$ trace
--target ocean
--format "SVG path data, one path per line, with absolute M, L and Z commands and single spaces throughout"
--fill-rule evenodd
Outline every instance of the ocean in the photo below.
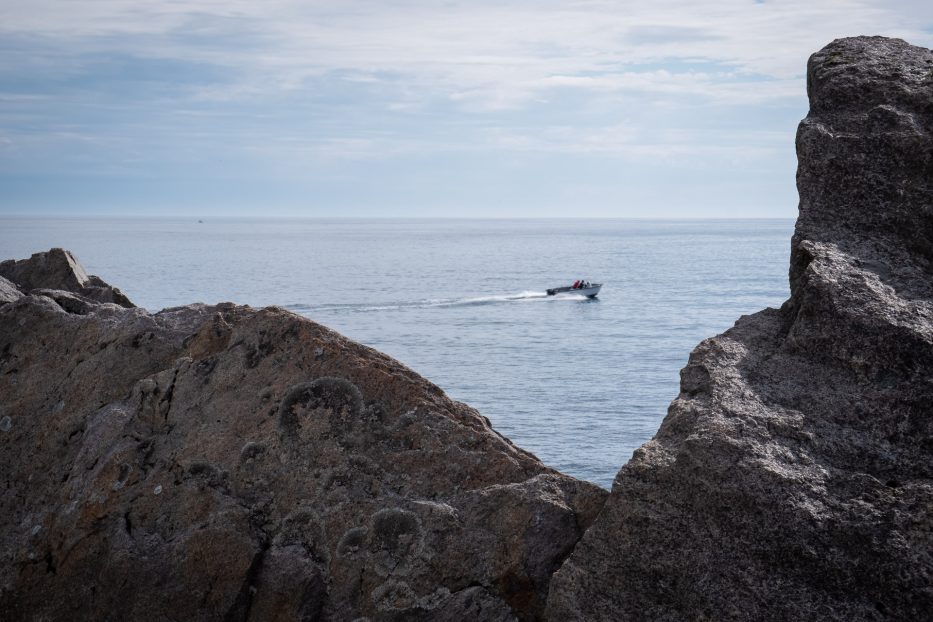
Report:
M 221 219 L 32 219 L 0 218 L 0 259 L 22 258 L 57 245 L 71 250 L 89 271 L 123 290 L 136 304 L 151 310 L 197 302 L 232 301 L 253 306 L 280 305 L 391 355 L 488 417 L 499 432 L 556 469 L 607 487 L 635 449 L 653 436 L 678 390 L 680 369 L 698 342 L 728 329 L 741 315 L 780 305 L 788 296 L 787 267 L 793 220 L 562 220 L 335 219 L 269 220 Z M 580 278 L 605 284 L 597 299 L 545 296 L 546 288 L 567 285 Z

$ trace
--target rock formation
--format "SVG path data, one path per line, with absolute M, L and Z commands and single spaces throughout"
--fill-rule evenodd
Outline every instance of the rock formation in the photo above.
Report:
M 607 506 L 551 583 L 547 614 L 550 620 L 933 620 L 933 135 L 933 52 L 897 40 L 862 37 L 835 41 L 810 58 L 807 78 L 811 109 L 798 130 L 800 215 L 792 242 L 790 299 L 784 306 L 741 318 L 732 329 L 699 345 L 681 373 L 681 391 L 654 439 L 642 446 L 617 476 Z
M 0 560 L 0 620 L 354 620 L 508 620 L 541 617 L 550 578 L 600 509 L 607 493 L 596 486 L 555 473 L 496 433 L 486 419 L 393 360 L 297 315 L 275 308 L 257 310 L 231 304 L 185 306 L 153 314 L 132 306 L 120 292 L 86 273 L 69 252 L 56 249 L 0 268 L 0 395 Z
M 27 292 L 38 290 L 48 290 L 69 292 L 68 300 L 73 300 L 107 303 L 114 303 L 127 308 L 134 306 L 120 290 L 109 285 L 96 276 L 88 275 L 69 251 L 59 248 L 54 248 L 47 252 L 35 253 L 28 259 L 18 261 L 10 260 L 0 262 L 0 275 L 8 285 L 17 286 Z M 0 282 L 0 301 L 8 301 L 4 293 L 5 285 Z

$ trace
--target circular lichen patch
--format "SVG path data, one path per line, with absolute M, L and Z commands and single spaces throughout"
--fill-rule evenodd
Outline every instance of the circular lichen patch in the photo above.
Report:
M 297 436 L 301 416 L 316 410 L 323 409 L 340 418 L 358 417 L 363 405 L 362 395 L 356 385 L 346 379 L 331 377 L 322 377 L 312 382 L 295 385 L 288 390 L 279 407 L 279 428 L 285 436 Z

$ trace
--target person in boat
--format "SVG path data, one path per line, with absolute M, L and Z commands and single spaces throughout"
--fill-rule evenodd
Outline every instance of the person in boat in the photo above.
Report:
M 579 279 L 578 281 L 577 279 L 573 284 L 571 289 L 577 289 L 580 283 Z

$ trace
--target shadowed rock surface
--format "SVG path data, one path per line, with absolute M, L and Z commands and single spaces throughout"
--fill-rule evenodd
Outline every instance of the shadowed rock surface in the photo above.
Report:
M 306 319 L 276 308 L 257 310 L 231 304 L 185 306 L 153 314 L 132 306 L 118 291 L 87 275 L 69 252 L 54 249 L 23 261 L 2 263 L 4 299 L 0 300 L 0 557 L 0 620 L 356 620 L 529 620 L 542 614 L 550 578 L 600 509 L 607 493 L 597 487 L 556 473 L 491 429 L 488 421 L 397 362 Z
M 700 344 L 681 373 L 681 391 L 654 439 L 642 446 L 618 475 L 605 509 L 552 581 L 547 613 L 550 620 L 933 620 L 933 135 L 933 52 L 892 39 L 861 37 L 836 41 L 811 57 L 808 67 L 809 116 L 801 122 L 797 138 L 800 215 L 792 243 L 790 299 L 784 306 L 741 318 L 731 330 Z

